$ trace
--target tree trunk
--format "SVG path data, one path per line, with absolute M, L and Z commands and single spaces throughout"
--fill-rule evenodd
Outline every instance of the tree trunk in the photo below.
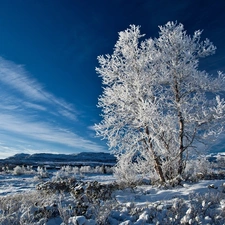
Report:
M 181 175 L 183 171 L 184 168 L 183 159 L 184 145 L 183 144 L 184 128 L 184 121 L 181 113 L 180 111 L 178 115 L 179 121 L 179 154 L 178 169 L 178 174 Z
M 183 145 L 184 129 L 184 121 L 182 115 L 182 113 L 180 107 L 180 96 L 178 84 L 177 80 L 175 78 L 175 83 L 174 87 L 175 97 L 177 105 L 178 118 L 179 128 L 179 151 L 178 170 L 178 174 L 181 175 L 183 171 L 184 167 L 183 161 L 184 143 Z
M 162 169 L 162 165 L 159 158 L 160 157 L 154 156 L 155 164 L 155 170 L 159 176 L 162 183 L 165 183 L 166 179 L 165 181 L 164 175 Z
M 166 180 L 165 179 L 162 168 L 162 164 L 161 164 L 159 156 L 157 156 L 157 155 L 153 149 L 153 147 L 152 142 L 150 137 L 148 140 L 148 145 L 149 143 L 150 150 L 154 158 L 153 157 L 155 164 L 155 166 L 154 167 L 156 172 L 159 176 L 160 177 L 160 181 L 163 183 L 165 183 Z M 147 126 L 146 129 L 146 133 L 149 137 L 149 130 Z

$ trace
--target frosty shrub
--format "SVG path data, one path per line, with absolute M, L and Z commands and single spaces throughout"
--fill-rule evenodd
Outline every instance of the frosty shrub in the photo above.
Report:
M 60 170 L 56 172 L 52 178 L 53 182 L 54 181 L 65 179 L 70 177 L 75 176 L 75 174 L 71 175 L 71 173 L 67 171 L 61 170 Z
M 13 170 L 12 174 L 13 173 L 15 175 L 31 174 L 33 174 L 36 172 L 31 168 L 33 167 L 26 166 L 28 167 L 22 166 L 16 166 Z
M 37 173 L 39 178 L 48 178 L 49 177 L 49 173 L 47 171 L 46 167 L 44 167 L 38 166 L 37 169 Z
M 64 171 L 68 173 L 69 174 L 79 174 L 80 172 L 80 168 L 76 166 L 73 167 L 73 166 L 68 165 L 66 166 L 61 167 L 60 171 Z
M 80 172 L 83 173 L 90 173 L 92 169 L 91 166 L 83 166 L 80 168 Z
M 81 166 L 79 170 L 80 172 L 81 173 L 86 174 L 90 173 L 103 174 L 108 174 L 112 173 L 112 168 L 109 166 L 101 165 L 103 166 L 97 166 L 93 167 L 89 166 Z
M 55 179 L 55 181 L 63 179 L 63 180 L 66 179 L 73 178 L 74 180 L 76 176 L 80 174 L 80 168 L 78 167 L 73 167 L 68 165 L 66 166 L 62 166 L 58 171 L 54 173 L 52 178 L 53 182 Z
M 208 175 L 212 174 L 213 170 L 212 167 L 212 163 L 211 163 L 204 157 L 200 157 L 196 159 L 194 159 L 187 161 L 186 167 L 184 173 L 184 178 L 187 180 L 198 181 L 196 180 L 207 178 Z
M 131 186 L 138 185 L 136 184 L 140 183 L 141 178 L 136 168 L 132 162 L 132 158 L 130 158 L 128 154 L 120 156 L 120 159 L 114 168 L 114 175 L 119 183 L 120 183 L 120 185 Z
M 59 214 L 63 221 L 65 225 L 67 225 L 69 220 L 69 218 L 76 216 L 75 203 L 76 202 L 72 199 L 70 199 L 65 202 L 64 199 L 66 198 L 65 194 L 61 194 L 60 198 L 59 199 L 58 208 Z
M 225 167 L 225 155 L 218 155 L 217 158 L 217 166 L 224 169 Z
M 112 174 L 113 170 L 112 167 L 103 165 L 101 166 L 97 166 L 93 168 L 93 172 L 97 174 Z
M 5 225 L 10 225 L 14 224 L 19 225 L 31 224 L 35 224 L 35 222 L 39 222 L 41 219 L 44 223 L 50 218 L 58 215 L 58 211 L 54 204 L 57 200 L 58 197 L 53 195 L 50 196 L 43 192 L 32 191 L 32 192 L 25 193 L 12 195 L 4 197 L 0 197 L 0 224 Z
M 1 168 L 1 172 L 5 173 L 9 173 L 9 167 L 8 166 L 4 166 Z
M 61 167 L 59 171 L 55 172 L 53 178 L 52 176 L 52 180 L 57 180 L 69 178 L 80 178 L 84 175 L 82 174 L 111 174 L 112 172 L 112 168 L 108 166 L 104 166 L 105 165 L 101 166 L 97 166 L 93 167 L 89 166 L 83 166 L 79 167 L 75 166 L 76 167 L 70 166 L 65 166 Z
M 108 218 L 109 218 L 110 213 L 114 210 L 119 209 L 119 205 L 117 201 L 114 199 L 112 200 L 107 200 L 102 203 L 98 208 L 96 208 L 95 212 L 96 220 L 97 224 L 102 225 L 109 224 Z
M 58 193 L 64 191 L 62 192 L 67 192 L 71 191 L 74 186 L 76 183 L 76 179 L 72 177 L 68 178 L 67 177 L 65 178 L 59 177 L 61 178 L 57 179 L 54 177 L 50 180 L 45 182 L 39 183 L 40 184 L 36 185 L 36 189 L 39 190 L 45 191 L 45 192 L 50 194 L 51 193 Z
M 73 202 L 71 202 L 69 208 L 67 203 L 66 206 L 63 202 L 57 203 L 57 208 L 60 216 L 66 225 L 69 220 L 70 222 L 69 224 L 74 224 L 71 222 L 77 219 L 72 217 L 78 216 L 85 216 L 84 218 L 90 219 L 94 219 L 102 222 L 98 224 L 103 224 L 107 217 L 110 212 L 110 209 L 114 208 L 116 204 L 116 201 L 112 199 L 112 192 L 120 187 L 116 183 L 108 184 L 101 184 L 97 181 L 93 182 L 74 181 L 66 179 L 59 181 L 48 181 L 37 185 L 37 189 L 45 192 L 49 194 L 56 193 L 60 193 L 60 196 L 70 194 L 70 197 L 73 196 Z
M 13 174 L 16 175 L 21 175 L 25 173 L 25 168 L 24 167 L 16 166 L 13 170 Z
M 201 41 L 201 30 L 195 31 L 192 36 L 187 34 L 183 25 L 175 22 L 169 22 L 163 26 L 159 26 L 159 37 L 144 39 L 139 26 L 132 25 L 124 31 L 120 32 L 112 54 L 103 55 L 98 57 L 99 67 L 95 69 L 102 79 L 103 92 L 98 101 L 98 107 L 102 107 L 102 121 L 95 125 L 97 135 L 107 140 L 111 150 L 123 161 L 123 155 L 139 156 L 139 160 L 149 161 L 149 171 L 153 170 L 162 184 L 184 174 L 187 158 L 194 153 L 199 143 L 206 143 L 216 139 L 223 129 L 225 122 L 225 100 L 221 97 L 225 92 L 225 76 L 221 71 L 216 75 L 211 75 L 204 71 L 199 70 L 199 60 L 215 53 L 216 48 L 208 39 Z M 119 163 L 118 168 L 127 170 L 120 174 L 126 179 L 131 177 L 134 172 L 132 164 L 137 165 L 137 161 L 128 161 L 128 166 Z M 133 170 L 126 176 L 129 169 Z M 138 174 L 145 173 L 139 170 Z M 143 165 L 139 162 L 138 165 Z

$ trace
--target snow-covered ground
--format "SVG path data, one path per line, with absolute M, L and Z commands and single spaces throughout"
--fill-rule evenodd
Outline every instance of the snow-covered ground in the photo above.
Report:
M 225 224 L 225 179 L 217 180 L 200 180 L 196 182 L 183 182 L 179 185 L 174 187 L 170 186 L 142 185 L 126 188 L 115 184 L 115 178 L 111 173 L 103 174 L 101 165 L 95 168 L 85 166 L 80 168 L 65 166 L 58 170 L 46 170 L 42 168 L 33 169 L 31 168 L 18 167 L 13 170 L 7 170 L 4 168 L 0 174 L 0 225 L 7 225 L 15 224 L 22 225 L 93 225 L 101 224 L 105 225 L 109 224 L 114 225 L 143 225 L 152 224 L 163 225 L 171 224 L 175 225 L 180 224 L 198 224 L 209 225 L 216 224 L 220 225 Z M 109 172 L 110 168 L 105 168 Z
M 43 218 L 34 222 L 28 223 L 26 219 L 26 210 L 30 210 L 29 213 L 33 212 L 35 214 L 41 208 L 34 207 L 30 207 L 21 211 L 21 215 L 20 224 L 34 224 L 39 225 L 43 224 L 50 225 L 82 224 L 86 225 L 91 224 L 110 224 L 114 225 L 119 224 L 123 225 L 134 224 L 138 225 L 141 224 L 224 224 L 225 208 L 225 180 L 202 180 L 196 183 L 189 183 L 185 182 L 180 186 L 167 188 L 148 185 L 141 185 L 134 188 L 128 188 L 121 190 L 117 190 L 113 191 L 113 197 L 110 201 L 101 202 L 97 209 L 98 216 L 93 219 L 89 216 L 83 215 L 78 216 L 73 213 L 69 214 L 65 209 L 72 205 L 75 197 L 67 194 L 63 195 L 58 193 L 61 197 L 56 197 L 56 194 L 52 195 L 52 199 L 48 200 L 48 207 L 51 208 L 53 202 L 60 198 L 61 210 L 63 209 L 69 216 L 65 216 L 62 212 L 53 216 L 48 219 Z M 5 198 L 19 194 L 31 196 L 36 192 L 35 187 L 40 182 L 35 174 L 26 175 L 0 174 L 0 195 Z M 115 181 L 114 175 L 100 174 L 88 174 L 77 177 L 81 183 L 81 179 L 85 188 L 86 182 L 98 181 L 103 184 L 109 184 Z M 7 218 L 5 210 L 0 208 L 0 224 L 4 225 L 8 225 L 13 222 Z M 51 175 L 51 178 L 45 178 L 45 181 L 53 179 Z M 66 218 L 67 222 L 63 220 Z
M 164 188 L 160 188 L 154 187 L 147 185 L 137 186 L 139 187 L 135 188 L 135 191 L 133 192 L 129 190 L 121 190 L 116 192 L 116 195 L 117 201 L 121 203 L 132 202 L 139 206 L 143 206 L 159 201 L 169 201 L 177 198 L 181 198 L 185 200 L 189 200 L 189 198 L 192 194 L 193 196 L 199 194 L 203 195 L 206 194 L 215 194 L 215 195 L 219 193 L 223 190 L 225 191 L 225 180 L 203 180 L 196 183 L 189 184 L 184 182 L 183 186 L 179 186 L 175 188 L 166 189 Z M 214 188 L 210 187 L 214 185 Z
M 13 194 L 30 191 L 35 190 L 35 186 L 39 183 L 44 181 L 39 179 L 35 176 L 37 175 L 30 174 L 32 175 L 17 175 L 9 174 L 3 175 L 5 174 L 0 174 L 0 196 L 12 195 Z M 115 181 L 115 179 L 112 175 L 94 174 L 87 174 L 89 175 L 81 176 L 83 177 L 77 176 L 78 180 L 89 181 L 97 181 L 103 183 L 107 183 Z M 49 179 L 43 179 L 46 181 Z
M 0 196 L 6 196 L 6 195 L 18 193 L 30 190 L 34 190 L 36 185 L 38 182 L 39 181 L 35 180 L 33 175 L 24 175 L 18 176 L 10 174 L 4 175 L 5 174 L 0 174 Z
M 196 183 L 184 183 L 180 186 L 173 188 L 169 189 L 156 187 L 149 185 L 144 185 L 138 186 L 130 191 L 129 189 L 116 191 L 118 195 L 117 198 L 118 202 L 124 203 L 128 200 L 136 203 L 142 205 L 147 202 L 153 202 L 173 199 L 177 197 L 181 197 L 187 199 L 190 194 L 194 194 L 217 193 L 223 189 L 225 190 L 225 180 L 203 180 Z M 4 196 L 24 192 L 35 190 L 36 185 L 41 182 L 35 174 L 25 175 L 27 174 L 20 175 L 6 174 L 2 173 L 0 176 L 0 196 Z M 92 181 L 97 181 L 104 184 L 111 183 L 115 181 L 115 177 L 111 174 L 90 174 L 92 173 L 76 177 L 80 180 L 85 182 Z M 209 187 L 213 184 L 216 188 Z M 46 177 L 44 180 L 45 181 L 49 180 Z M 52 175 L 49 176 L 52 177 Z

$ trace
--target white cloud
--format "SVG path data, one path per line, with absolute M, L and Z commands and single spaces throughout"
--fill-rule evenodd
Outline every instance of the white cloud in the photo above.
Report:
M 75 107 L 71 104 L 60 98 L 46 91 L 41 84 L 40 84 L 29 75 L 22 66 L 17 65 L 0 57 L 0 139 L 2 142 L 0 145 L 1 151 L 0 158 L 21 152 L 29 153 L 42 152 L 60 152 L 59 148 L 62 148 L 62 152 L 66 151 L 66 153 L 74 151 L 105 151 L 103 147 L 88 139 L 78 135 L 70 129 L 65 128 L 65 123 L 62 124 L 62 118 L 67 119 L 67 124 L 78 122 L 76 115 Z
M 66 117 L 71 120 L 75 120 L 76 118 L 75 114 L 76 114 L 75 110 L 72 104 L 67 103 L 67 102 L 62 99 L 58 98 L 52 94 L 44 90 L 43 86 L 40 84 L 34 79 L 32 79 L 21 65 L 18 65 L 10 61 L 6 60 L 1 57 L 0 58 L 0 82 L 5 84 L 8 88 L 17 92 L 21 94 L 28 100 L 41 103 L 50 105 L 55 107 L 59 113 L 63 112 L 62 116 Z
M 42 101 L 46 101 L 46 97 L 42 94 L 42 89 L 41 85 L 36 82 L 36 81 L 29 78 L 26 72 L 21 65 L 17 65 L 12 62 L 6 60 L 1 57 L 0 58 L 0 81 L 21 93 L 26 97 L 35 100 Z
M 63 128 L 53 126 L 53 125 L 45 122 L 41 122 L 33 121 L 25 116 L 17 115 L 12 115 L 4 114 L 0 113 L 0 130 L 11 134 L 12 137 L 15 136 L 17 137 L 20 136 L 21 140 L 26 139 L 31 139 L 49 143 L 58 144 L 74 148 L 74 150 L 95 151 L 104 151 L 103 147 L 89 140 L 77 135 L 70 131 Z
M 23 102 L 23 105 L 28 108 L 31 108 L 36 110 L 45 111 L 47 110 L 46 107 L 45 107 L 41 105 L 29 102 Z
M 58 112 L 65 117 L 70 119 L 74 121 L 77 119 L 75 115 L 69 111 L 67 110 L 62 110 L 64 109 L 58 111 Z

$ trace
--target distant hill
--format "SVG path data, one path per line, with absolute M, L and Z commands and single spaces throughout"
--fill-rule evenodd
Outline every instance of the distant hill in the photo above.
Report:
M 34 165 L 32 166 L 45 165 L 53 166 L 62 165 L 79 165 L 77 166 L 86 165 L 114 165 L 116 162 L 116 158 L 114 155 L 107 153 L 99 152 L 95 153 L 87 152 L 81 152 L 83 153 L 73 154 L 53 154 L 45 153 L 31 154 L 27 154 L 23 153 L 12 156 L 5 159 L 0 159 L 0 166 L 5 165 Z M 222 153 L 216 153 L 208 155 L 205 157 L 211 162 L 217 162 L 219 158 L 220 159 L 224 159 L 225 161 L 225 152 L 220 152 Z
M 23 153 L 14 155 L 14 156 L 6 158 L 7 159 L 0 159 L 0 164 L 14 164 L 19 165 L 23 164 L 30 165 L 51 164 L 66 164 L 70 165 L 74 164 L 92 164 L 90 163 L 99 164 L 116 164 L 116 157 L 108 153 L 99 152 L 101 153 L 82 152 L 84 153 L 72 154 L 67 155 L 65 154 L 51 154 L 47 153 L 29 154 L 25 154 Z

